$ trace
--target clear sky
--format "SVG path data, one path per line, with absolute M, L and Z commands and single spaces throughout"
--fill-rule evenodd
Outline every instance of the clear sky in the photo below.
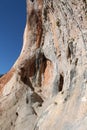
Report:
M 16 60 L 20 53 L 22 47 L 23 41 L 23 34 L 25 26 L 26 20 L 26 0 L 0 0 L 0 74 L 6 73 L 12 66 Z

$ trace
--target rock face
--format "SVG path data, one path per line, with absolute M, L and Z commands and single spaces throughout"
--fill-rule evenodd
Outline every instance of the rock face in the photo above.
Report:
M 85 0 L 40 0 L 27 0 L 27 18 L 25 30 L 24 35 L 23 47 L 20 55 L 10 71 L 5 75 L 0 78 L 0 130 L 87 130 L 87 69 L 87 1 Z

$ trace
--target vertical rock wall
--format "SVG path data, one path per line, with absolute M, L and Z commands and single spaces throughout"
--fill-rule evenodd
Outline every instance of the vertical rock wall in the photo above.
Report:
M 87 71 L 87 30 L 87 0 L 55 0 L 57 1 L 51 0 L 27 0 L 27 19 L 24 34 L 23 48 L 19 57 L 13 66 L 11 70 L 7 74 L 0 78 L 0 88 L 1 92 L 0 99 L 0 130 L 76 130 L 86 130 L 87 128 L 86 121 L 87 123 L 86 113 L 87 115 Z

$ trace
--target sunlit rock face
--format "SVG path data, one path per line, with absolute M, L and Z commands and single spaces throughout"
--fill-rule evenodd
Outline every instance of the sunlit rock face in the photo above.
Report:
M 21 53 L 19 57 L 9 72 L 0 78 L 0 130 L 87 130 L 87 0 L 68 0 L 70 1 L 64 0 L 27 0 L 27 7 L 26 5 L 27 13 L 27 18 L 23 41 L 23 47 Z

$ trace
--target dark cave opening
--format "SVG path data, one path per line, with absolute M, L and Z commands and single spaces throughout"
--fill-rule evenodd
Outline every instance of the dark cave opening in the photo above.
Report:
M 59 82 L 58 89 L 59 87 L 59 92 L 62 91 L 64 82 L 64 78 L 62 74 L 60 74 Z

